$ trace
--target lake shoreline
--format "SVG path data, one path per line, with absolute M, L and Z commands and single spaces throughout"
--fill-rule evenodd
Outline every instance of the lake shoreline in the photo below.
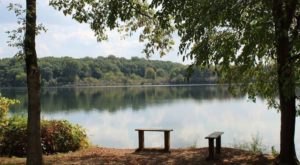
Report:
M 51 155 L 44 156 L 44 160 L 46 164 L 205 164 L 240 164 L 244 163 L 249 164 L 271 164 L 276 160 L 272 155 L 262 154 L 256 154 L 246 151 L 238 149 L 230 148 L 222 148 L 220 156 L 216 160 L 210 161 L 205 161 L 208 153 L 208 148 L 189 148 L 171 149 L 171 153 L 153 152 L 135 152 L 135 149 L 119 149 L 113 148 L 91 147 L 92 148 L 82 149 L 83 150 L 67 153 L 62 153 Z M 25 158 L 16 158 L 0 157 L 0 162 L 4 164 L 25 164 Z
M 209 83 L 206 83 L 202 84 L 143 84 L 145 85 L 137 84 L 128 84 L 104 85 L 68 85 L 50 86 L 42 86 L 41 89 L 61 88 L 93 88 L 97 87 L 101 88 L 110 87 L 180 87 L 197 86 L 228 86 L 229 84 L 210 83 Z M 28 88 L 26 86 L 18 87 L 7 87 L 3 86 L 2 88 L 0 85 L 0 89 L 24 89 Z
M 228 90 L 228 86 L 195 84 L 195 86 L 176 87 L 162 86 L 122 87 L 104 87 L 74 88 L 50 88 L 41 90 L 41 106 L 42 118 L 49 120 L 67 120 L 73 124 L 77 124 L 86 129 L 87 136 L 92 144 L 101 146 L 123 148 L 136 147 L 138 137 L 135 128 L 162 128 L 175 130 L 171 134 L 172 147 L 177 148 L 194 146 L 199 147 L 207 146 L 207 141 L 203 138 L 212 132 L 217 131 L 226 132 L 222 138 L 222 144 L 232 147 L 234 146 L 230 144 L 250 144 L 255 139 L 266 145 L 265 149 L 269 151 L 272 146 L 279 152 L 280 115 L 274 110 L 268 110 L 266 101 L 258 97 L 255 103 L 248 100 L 247 95 L 241 94 L 232 96 Z M 11 107 L 10 112 L 11 115 L 21 115 L 25 116 L 27 112 L 27 89 L 2 89 L 1 92 L 3 97 L 20 99 L 20 104 Z M 145 137 L 150 139 L 146 141 L 145 145 L 151 147 L 163 145 L 163 133 L 153 133 L 148 132 Z M 300 145 L 296 143 L 297 156 L 300 157 Z M 295 132 L 295 141 L 299 141 L 300 136 L 299 132 Z M 299 117 L 296 123 L 300 122 Z

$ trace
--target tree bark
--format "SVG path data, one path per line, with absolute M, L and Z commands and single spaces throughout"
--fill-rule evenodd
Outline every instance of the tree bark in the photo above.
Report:
M 277 59 L 278 86 L 279 92 L 279 97 L 281 116 L 280 148 L 280 154 L 278 158 L 278 164 L 288 164 L 290 165 L 299 164 L 299 162 L 296 155 L 294 139 L 295 132 L 296 118 L 296 113 L 295 76 L 295 65 L 291 55 L 291 44 L 289 36 L 289 32 L 295 10 L 295 4 L 286 1 L 278 0 L 273 0 L 273 17 L 275 24 L 275 43 Z
M 278 58 L 277 62 L 278 66 L 278 78 L 279 92 L 279 96 L 281 115 L 281 121 L 280 144 L 280 153 L 279 160 L 280 164 L 287 164 L 291 165 L 299 163 L 296 156 L 294 139 L 295 131 L 296 118 L 295 91 L 295 81 L 294 68 L 293 64 L 289 63 L 287 60 L 288 55 L 285 50 L 287 47 L 286 40 L 283 39 L 279 42 L 282 43 L 278 45 Z
M 43 165 L 42 154 L 41 142 L 40 121 L 40 113 L 41 109 L 40 102 L 40 73 L 38 67 L 36 50 L 35 49 L 36 24 L 36 0 L 26 0 L 26 27 L 24 43 L 24 48 L 26 67 L 27 78 L 28 100 L 28 113 L 27 132 L 28 136 L 27 151 L 27 157 L 26 164 L 31 165 Z

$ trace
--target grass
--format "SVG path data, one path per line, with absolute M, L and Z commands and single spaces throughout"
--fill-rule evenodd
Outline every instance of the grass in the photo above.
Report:
M 197 148 L 198 139 L 197 141 L 198 138 L 195 138 L 193 141 L 193 142 L 188 148 L 194 149 Z
M 259 134 L 254 135 L 256 136 L 252 136 L 251 141 L 247 142 L 235 142 L 232 147 L 234 148 L 248 151 L 254 154 L 262 154 L 267 152 L 267 148 L 264 144 L 263 146 L 261 135 L 260 137 Z M 276 150 L 273 147 L 274 151 Z

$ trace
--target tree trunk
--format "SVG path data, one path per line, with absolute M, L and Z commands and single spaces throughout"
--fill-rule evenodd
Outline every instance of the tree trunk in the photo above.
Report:
M 40 122 L 40 75 L 37 62 L 37 57 L 35 47 L 36 25 L 36 0 L 26 0 L 26 27 L 24 45 L 24 49 L 26 65 L 27 78 L 28 100 L 28 114 L 27 131 L 28 135 L 27 152 L 27 159 L 26 164 L 31 165 L 39 165 L 43 164 L 42 155 L 41 141 Z
M 295 132 L 296 116 L 295 93 L 295 86 L 294 71 L 294 66 L 286 61 L 287 54 L 282 52 L 281 51 L 286 48 L 287 44 L 280 44 L 278 49 L 280 50 L 278 54 L 278 75 L 279 95 L 281 115 L 281 121 L 280 144 L 280 153 L 279 160 L 280 164 L 287 164 L 291 165 L 299 163 L 298 162 L 295 150 L 294 138 Z
M 280 144 L 280 154 L 278 158 L 279 164 L 288 164 L 290 165 L 299 164 L 296 154 L 294 141 L 296 118 L 296 106 L 295 83 L 295 66 L 294 62 L 291 57 L 291 43 L 289 37 L 289 32 L 291 24 L 295 9 L 292 3 L 281 1 L 283 0 L 273 0 L 273 17 L 275 24 L 275 43 L 277 59 L 278 86 L 279 90 L 279 97 L 281 116 L 281 121 Z

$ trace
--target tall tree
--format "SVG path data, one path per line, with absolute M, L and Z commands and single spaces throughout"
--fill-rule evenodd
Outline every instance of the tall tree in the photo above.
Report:
M 36 24 L 36 0 L 26 0 L 26 26 L 24 42 L 24 51 L 25 57 L 27 78 L 28 100 L 28 119 L 27 128 L 28 134 L 27 159 L 26 164 L 31 165 L 39 165 L 43 164 L 42 155 L 41 141 L 40 122 L 40 114 L 41 110 L 40 99 L 40 74 L 37 61 L 37 56 L 35 48 Z
M 8 36 L 9 40 L 7 42 L 10 47 L 15 47 L 19 50 L 15 56 L 21 59 L 25 59 L 26 67 L 26 77 L 28 92 L 28 108 L 27 139 L 28 143 L 27 144 L 27 164 L 43 164 L 42 158 L 41 137 L 40 128 L 40 75 L 37 62 L 37 57 L 35 47 L 35 36 L 41 31 L 46 31 L 45 27 L 42 24 L 36 25 L 36 0 L 26 0 L 26 9 L 24 10 L 21 4 L 16 4 L 10 3 L 7 10 L 13 11 L 17 18 L 19 27 L 15 30 L 7 31 Z M 26 15 L 24 19 L 24 12 Z M 20 77 L 23 77 L 22 73 Z
M 174 0 L 170 1 L 162 0 L 152 0 L 149 5 L 145 0 L 124 0 L 98 1 L 92 0 L 88 1 L 80 0 L 52 0 L 50 4 L 67 14 L 72 15 L 77 21 L 89 23 L 99 40 L 104 39 L 106 27 L 114 28 L 121 27 L 130 33 L 142 27 L 140 40 L 146 42 L 145 53 L 150 54 L 159 48 L 161 56 L 172 46 L 172 33 L 176 32 L 180 39 L 179 53 L 183 55 L 183 59 L 188 58 L 194 59 L 193 65 L 199 65 L 203 67 L 216 66 L 216 72 L 228 83 L 234 84 L 239 83 L 241 88 L 249 94 L 251 99 L 258 95 L 268 99 L 269 105 L 280 108 L 281 116 L 280 153 L 278 160 L 281 164 L 300 164 L 296 156 L 294 139 L 296 112 L 296 96 L 295 92 L 296 84 L 299 80 L 300 44 L 299 36 L 300 26 L 300 15 L 299 0 L 277 0 L 267 1 L 253 0 L 249 1 L 237 0 Z M 279 95 L 279 103 L 274 99 Z
M 195 59 L 195 65 L 207 66 L 211 65 L 215 65 L 219 66 L 218 71 L 224 78 L 227 82 L 236 83 L 243 83 L 243 89 L 253 97 L 258 94 L 269 99 L 270 105 L 277 105 L 274 99 L 277 94 L 279 97 L 279 107 L 281 114 L 280 153 L 278 161 L 283 164 L 299 164 L 296 156 L 294 138 L 295 130 L 296 106 L 295 83 L 298 80 L 296 74 L 298 70 L 300 49 L 299 43 L 300 17 L 299 0 L 247 1 L 234 0 L 224 1 L 210 1 L 206 0 L 192 1 L 182 1 L 178 0 L 170 2 L 168 1 L 154 0 L 151 5 L 158 10 L 157 18 L 160 22 L 161 27 L 175 25 L 181 40 L 180 49 L 181 53 L 190 49 L 187 56 Z M 173 18 L 169 19 L 170 14 Z

